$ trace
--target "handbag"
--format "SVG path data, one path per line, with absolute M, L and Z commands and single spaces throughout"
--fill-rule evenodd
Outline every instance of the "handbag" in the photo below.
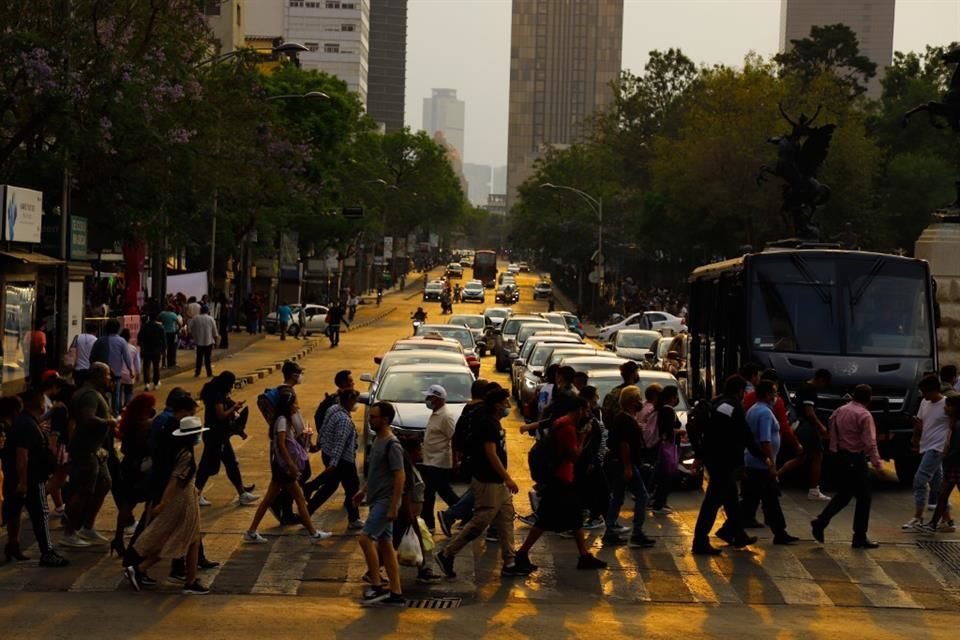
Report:
M 678 452 L 677 446 L 673 443 L 662 442 L 659 447 L 658 454 L 658 464 L 662 472 L 666 474 L 671 475 L 677 472 L 679 467 Z

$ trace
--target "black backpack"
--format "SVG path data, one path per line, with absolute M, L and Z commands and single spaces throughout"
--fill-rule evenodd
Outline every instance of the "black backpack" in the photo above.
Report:
M 317 409 L 314 416 L 314 422 L 318 436 L 324 421 L 327 410 L 335 404 L 337 403 L 338 397 L 337 393 L 325 394 L 324 400 L 320 404 Z
M 713 413 L 713 408 L 710 402 L 702 398 L 696 402 L 688 414 L 686 429 L 689 442 L 695 454 L 699 456 L 703 450 L 706 434 L 709 434 Z
M 532 478 L 537 486 L 541 487 L 549 483 L 552 479 L 558 463 L 557 446 L 551 429 L 545 429 L 540 438 L 531 449 L 528 455 L 528 463 Z

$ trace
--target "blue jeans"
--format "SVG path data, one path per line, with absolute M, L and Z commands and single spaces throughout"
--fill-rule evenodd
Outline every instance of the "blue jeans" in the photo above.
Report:
M 469 489 L 464 492 L 456 503 L 448 507 L 446 514 L 456 520 L 465 522 L 470 519 L 473 512 L 474 501 L 473 491 Z
M 919 510 L 924 509 L 928 503 L 928 484 L 929 486 L 929 498 L 935 501 L 939 495 L 942 478 L 942 453 L 935 450 L 928 450 L 922 454 L 919 465 L 914 478 L 914 487 L 915 508 Z
M 620 511 L 625 500 L 625 494 L 628 489 L 634 493 L 633 535 L 641 533 L 645 519 L 648 499 L 648 492 L 638 467 L 634 464 L 631 481 L 627 482 L 624 478 L 622 462 L 610 462 L 605 465 L 604 469 L 611 495 L 606 520 L 606 533 L 614 533 L 614 527 L 619 517 Z

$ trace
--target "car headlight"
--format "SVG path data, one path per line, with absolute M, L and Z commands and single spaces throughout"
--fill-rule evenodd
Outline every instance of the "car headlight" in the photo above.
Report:
M 539 381 L 529 377 L 524 377 L 524 385 L 529 388 L 535 388 L 539 383 Z

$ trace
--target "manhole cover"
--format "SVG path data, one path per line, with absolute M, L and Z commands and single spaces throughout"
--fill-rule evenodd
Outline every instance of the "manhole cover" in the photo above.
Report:
M 457 608 L 461 605 L 462 599 L 458 597 L 446 597 L 442 598 L 413 599 L 407 600 L 407 608 L 438 609 L 450 609 Z
M 956 575 L 960 577 L 960 542 L 928 541 L 917 541 L 918 547 L 931 553 Z

